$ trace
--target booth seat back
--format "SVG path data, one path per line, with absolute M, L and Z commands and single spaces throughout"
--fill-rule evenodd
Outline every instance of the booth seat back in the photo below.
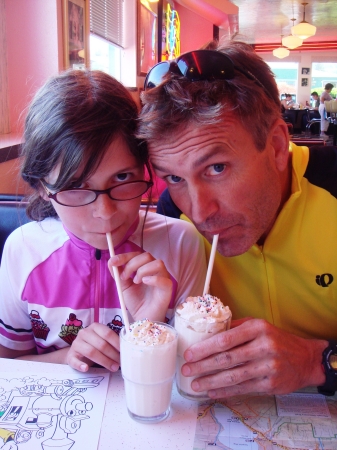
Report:
M 0 199 L 0 261 L 1 261 L 3 250 L 4 244 L 9 234 L 17 228 L 26 223 L 30 221 L 30 220 L 27 216 L 25 211 L 27 204 L 26 202 L 17 201 L 5 200 Z

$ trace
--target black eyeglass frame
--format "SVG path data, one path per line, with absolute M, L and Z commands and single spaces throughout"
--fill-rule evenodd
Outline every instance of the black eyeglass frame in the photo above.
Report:
M 227 80 L 235 78 L 235 70 L 239 72 L 262 88 L 268 97 L 272 99 L 271 95 L 260 81 L 249 70 L 241 68 L 235 65 L 229 56 L 223 53 L 213 50 L 194 50 L 196 51 L 186 52 L 175 59 L 170 61 L 163 61 L 158 63 L 150 69 L 146 76 L 144 84 L 144 90 L 152 89 L 160 85 L 164 80 L 165 75 L 170 72 L 183 76 L 190 81 L 204 81 Z M 206 57 L 211 65 L 212 59 L 220 61 L 225 64 L 219 66 L 216 70 L 210 70 L 208 71 L 211 75 L 202 72 L 196 73 L 191 66 L 188 66 L 188 59 L 195 61 L 199 57 Z M 160 81 L 159 83 L 155 83 L 151 78 L 157 69 L 165 65 L 167 66 L 167 70 L 161 74 Z M 188 70 L 184 73 L 181 68 L 181 62 L 186 64 Z
M 120 184 L 109 188 L 104 190 L 97 190 L 85 188 L 64 189 L 52 194 L 42 180 L 40 180 L 43 187 L 49 199 L 53 199 L 57 203 L 63 206 L 72 207 L 76 207 L 85 206 L 90 204 L 96 201 L 99 195 L 106 194 L 110 197 L 109 198 L 115 201 L 125 201 L 132 200 L 136 198 L 140 197 L 149 189 L 154 185 L 153 181 L 141 180 L 137 180 Z M 96 195 L 94 199 L 88 203 L 77 205 L 69 205 L 62 203 L 57 199 L 57 195 L 62 192 L 69 192 L 72 191 L 83 191 L 92 192 Z M 130 198 L 124 199 L 119 199 L 112 197 L 111 192 L 114 189 L 119 187 L 136 183 L 140 183 L 144 183 L 144 188 L 146 184 L 146 189 L 140 194 Z

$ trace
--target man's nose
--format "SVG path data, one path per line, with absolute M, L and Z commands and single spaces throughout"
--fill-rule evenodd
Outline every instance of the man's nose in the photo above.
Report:
M 192 221 L 196 224 L 204 223 L 207 219 L 211 217 L 216 213 L 218 209 L 218 205 L 216 199 L 213 194 L 211 190 L 206 190 L 199 186 L 194 186 L 189 189 L 190 207 L 190 217 Z
M 95 208 L 94 213 L 94 217 L 98 217 L 103 219 L 106 220 L 112 217 L 115 213 L 117 209 L 117 202 L 109 197 L 108 194 L 104 193 L 104 194 L 99 195 L 96 200 L 93 204 Z

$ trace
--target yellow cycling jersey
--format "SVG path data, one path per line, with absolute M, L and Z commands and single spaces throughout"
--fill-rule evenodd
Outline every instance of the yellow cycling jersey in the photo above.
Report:
M 293 334 L 307 338 L 337 339 L 337 147 L 300 147 L 290 143 L 292 155 L 292 193 L 279 214 L 263 246 L 254 245 L 248 252 L 236 257 L 224 257 L 217 252 L 211 282 L 211 293 L 221 299 L 232 311 L 234 319 L 246 317 L 262 318 L 275 325 Z M 208 257 L 210 252 L 210 244 L 205 241 Z

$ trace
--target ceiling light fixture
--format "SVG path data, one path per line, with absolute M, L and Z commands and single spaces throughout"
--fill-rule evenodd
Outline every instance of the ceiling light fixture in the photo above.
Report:
M 290 49 L 294 49 L 302 45 L 303 41 L 303 40 L 296 36 L 290 35 L 282 39 L 282 45 Z M 291 19 L 293 22 L 293 27 L 294 25 L 294 21 L 297 19 L 293 18 Z
M 281 46 L 273 50 L 273 55 L 278 58 L 281 59 L 285 58 L 285 57 L 289 56 L 290 52 L 287 48 Z M 282 36 L 281 34 L 281 42 L 282 40 L 283 34 Z
M 312 25 L 305 21 L 305 6 L 309 3 L 301 3 L 304 7 L 303 17 L 303 21 L 298 24 L 297 25 L 292 27 L 291 32 L 293 36 L 297 36 L 301 39 L 306 39 L 316 34 L 316 27 Z

